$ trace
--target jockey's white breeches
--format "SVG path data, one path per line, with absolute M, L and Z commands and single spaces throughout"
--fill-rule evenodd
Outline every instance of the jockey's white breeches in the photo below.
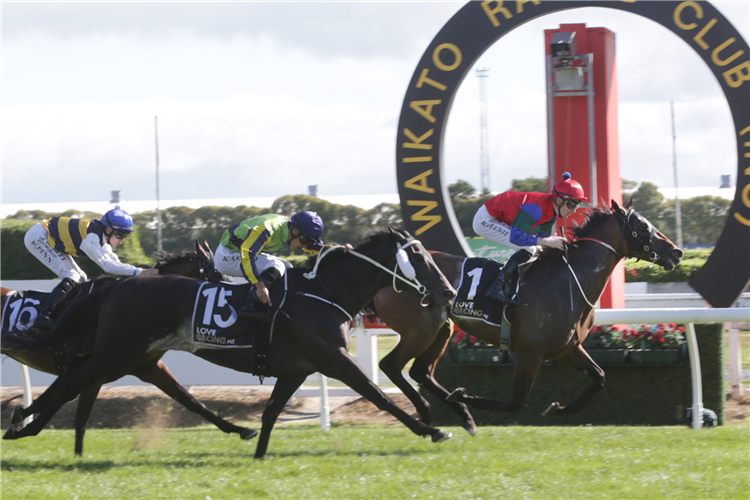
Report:
M 87 276 L 84 271 L 80 268 L 71 255 L 59 251 L 50 246 L 48 239 L 48 234 L 41 222 L 33 226 L 26 232 L 24 240 L 25 245 L 29 252 L 33 255 L 43 264 L 57 275 L 61 279 L 68 278 L 76 282 L 81 283 L 87 280 Z
M 507 223 L 499 221 L 490 215 L 485 206 L 483 204 L 478 210 L 474 217 L 472 226 L 477 235 L 517 251 L 524 250 L 533 255 L 537 254 L 541 250 L 542 246 L 520 246 L 510 242 L 511 228 Z
M 216 269 L 222 274 L 234 277 L 245 277 L 241 268 L 241 255 L 240 251 L 232 251 L 219 244 L 215 253 L 214 258 Z M 262 252 L 254 257 L 257 271 L 259 275 L 268 268 L 275 267 L 282 277 L 285 273 L 287 268 L 292 268 L 292 264 L 287 260 Z

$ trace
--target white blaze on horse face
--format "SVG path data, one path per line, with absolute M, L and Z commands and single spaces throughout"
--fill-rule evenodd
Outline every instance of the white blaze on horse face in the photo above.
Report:
M 416 272 L 410 261 L 408 256 L 403 248 L 402 248 L 397 251 L 396 256 L 397 262 L 399 267 L 403 273 L 406 278 L 411 280 L 416 277 Z

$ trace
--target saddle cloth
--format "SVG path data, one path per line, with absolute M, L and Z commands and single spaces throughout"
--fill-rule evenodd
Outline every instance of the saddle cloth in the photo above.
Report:
M 452 314 L 459 317 L 470 319 L 480 320 L 494 326 L 500 326 L 502 322 L 502 316 L 503 304 L 485 297 L 484 293 L 498 275 L 504 264 L 485 258 L 468 258 L 463 261 L 460 284 L 456 288 L 458 293 L 453 303 Z
M 2 314 L 2 333 L 15 333 L 26 330 L 33 326 L 35 319 L 39 316 L 42 306 L 50 293 L 32 290 L 19 290 L 7 295 L 6 302 Z

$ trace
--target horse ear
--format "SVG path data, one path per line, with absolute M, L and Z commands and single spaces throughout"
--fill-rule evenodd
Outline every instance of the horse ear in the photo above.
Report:
M 630 210 L 632 209 L 633 201 L 633 197 L 631 194 L 631 196 L 627 203 L 625 207 L 625 209 L 629 211 Z
M 615 200 L 611 200 L 611 210 L 614 212 L 620 212 L 621 210 L 619 206 Z
M 210 246 L 207 241 L 204 240 L 203 245 L 204 250 L 207 256 L 213 256 L 213 252 Z
M 205 256 L 205 251 L 200 242 L 196 239 L 195 242 L 195 249 L 197 254 L 203 256 Z

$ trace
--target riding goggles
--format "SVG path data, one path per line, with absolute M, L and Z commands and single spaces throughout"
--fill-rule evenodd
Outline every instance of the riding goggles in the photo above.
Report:
M 568 198 L 566 199 L 565 200 L 565 204 L 568 208 L 572 210 L 576 210 L 581 204 L 581 201 L 573 198 Z
M 121 240 L 125 240 L 131 233 L 127 231 L 117 229 L 113 229 L 113 235 L 119 239 Z

